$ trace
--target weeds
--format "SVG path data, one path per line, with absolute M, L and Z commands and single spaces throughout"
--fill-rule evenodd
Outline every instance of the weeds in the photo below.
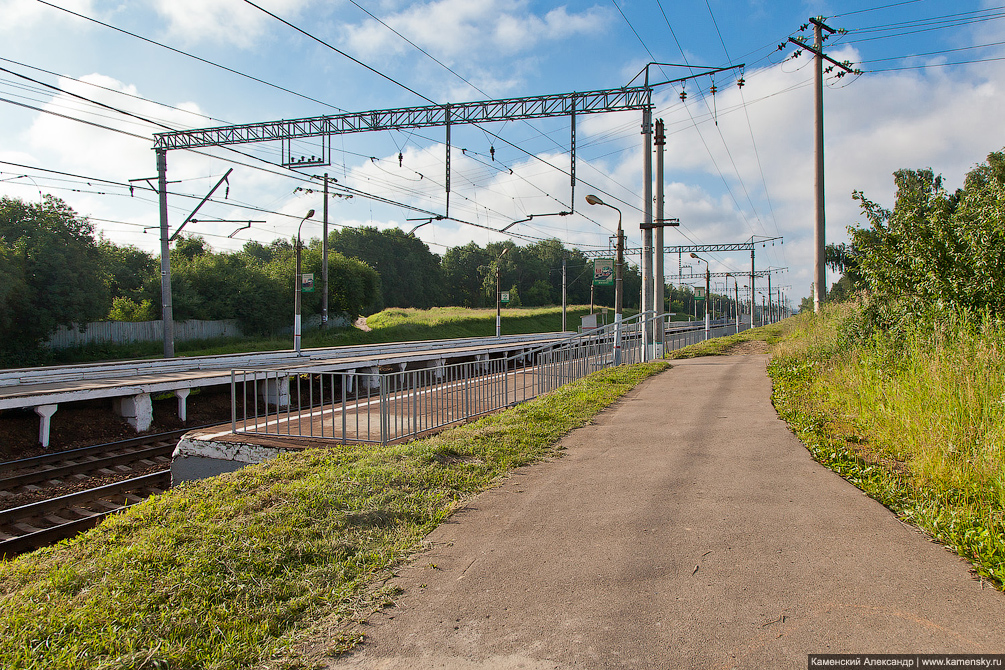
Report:
M 1005 327 L 987 315 L 964 313 L 944 314 L 935 322 L 918 319 L 902 323 L 896 332 L 871 331 L 863 338 L 849 338 L 847 324 L 862 318 L 847 304 L 804 319 L 804 329 L 781 345 L 768 368 L 774 383 L 773 400 L 778 411 L 817 458 L 895 511 L 902 519 L 914 523 L 970 561 L 977 572 L 999 587 L 1005 585 L 1005 373 Z

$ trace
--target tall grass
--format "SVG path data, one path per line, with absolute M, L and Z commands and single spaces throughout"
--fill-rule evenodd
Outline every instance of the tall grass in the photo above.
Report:
M 910 521 L 918 525 L 974 563 L 977 571 L 1001 587 L 1005 581 L 1005 382 L 1005 325 L 986 314 L 946 313 L 933 320 L 920 320 L 894 333 L 878 333 L 861 342 L 847 339 L 848 325 L 856 319 L 853 305 L 829 309 L 821 317 L 805 316 L 803 333 L 779 348 L 770 368 L 775 383 L 774 404 L 818 458 L 839 471 Z

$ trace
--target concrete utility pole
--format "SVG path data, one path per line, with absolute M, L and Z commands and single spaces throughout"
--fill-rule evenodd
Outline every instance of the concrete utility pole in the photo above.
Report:
M 824 133 L 823 118 L 823 60 L 827 60 L 835 66 L 844 70 L 836 76 L 841 77 L 847 73 L 861 74 L 860 70 L 852 69 L 848 63 L 840 63 L 823 53 L 824 30 L 828 35 L 840 32 L 828 26 L 819 18 L 810 18 L 809 23 L 813 24 L 814 42 L 812 47 L 799 39 L 789 37 L 788 41 L 814 54 L 815 61 L 814 68 L 814 193 L 815 215 L 814 242 L 814 277 L 813 288 L 814 311 L 819 312 L 826 295 L 825 230 Z
M 328 220 L 329 177 L 327 172 L 323 175 L 324 181 L 323 224 L 322 257 L 322 325 L 322 329 L 326 329 L 328 325 L 329 314 L 328 313 L 329 286 L 328 249 Z
M 161 244 L 161 283 L 162 305 L 163 339 L 163 353 L 165 358 L 174 358 L 173 322 L 173 313 L 171 283 L 170 252 L 170 241 L 168 217 L 166 166 L 166 149 L 156 149 L 156 159 L 158 175 L 158 185 Z
M 563 257 L 562 274 L 562 331 L 567 332 L 567 259 Z
M 772 302 L 771 298 L 772 294 L 771 287 L 771 276 L 770 271 L 767 276 L 768 283 L 767 296 L 768 313 L 767 318 L 767 323 L 773 323 L 772 314 Z
M 657 148 L 657 177 L 656 186 L 657 190 L 656 201 L 657 210 L 656 215 L 657 222 L 664 224 L 664 170 L 665 138 L 664 123 L 662 119 L 657 119 L 656 124 L 655 144 Z M 664 313 L 664 293 L 665 289 L 664 268 L 664 234 L 662 224 L 656 229 L 655 269 L 654 284 L 656 301 L 654 314 L 659 315 Z M 665 335 L 665 328 L 662 316 L 659 320 L 656 335 L 656 342 L 660 347 L 661 353 Z
M 825 236 L 824 149 L 823 106 L 823 60 L 820 54 L 822 50 L 822 23 L 814 21 L 814 46 L 817 51 L 814 68 L 814 140 L 815 144 L 814 159 L 814 193 L 815 215 L 814 244 L 814 311 L 818 313 L 826 294 Z
M 642 232 L 643 239 L 642 262 L 643 279 L 641 309 L 643 316 L 643 347 L 647 354 L 647 358 L 653 338 L 651 315 L 654 303 L 653 296 L 653 252 L 652 215 L 653 211 L 652 184 L 652 112 L 651 107 L 647 107 L 643 110 L 642 133 L 644 138 L 643 147 L 643 183 L 644 217 Z

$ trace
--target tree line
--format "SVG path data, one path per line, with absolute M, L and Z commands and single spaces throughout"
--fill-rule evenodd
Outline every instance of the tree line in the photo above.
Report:
M 509 306 L 561 305 L 564 260 L 568 303 L 614 307 L 614 287 L 592 287 L 593 260 L 553 238 L 518 247 L 510 241 L 479 245 L 473 242 L 434 255 L 423 241 L 398 229 L 340 228 L 329 235 L 329 314 L 344 314 L 351 319 L 390 307 L 495 306 L 497 267 L 501 290 L 510 292 Z M 161 318 L 160 258 L 135 246 L 119 245 L 97 234 L 92 224 L 59 199 L 46 195 L 40 203 L 0 197 L 0 354 L 37 349 L 57 327 L 103 320 L 143 321 Z M 237 252 L 216 252 L 199 236 L 179 237 L 171 250 L 173 318 L 177 319 L 236 319 L 247 334 L 268 334 L 289 326 L 293 320 L 295 240 L 281 238 L 266 244 L 250 240 Z M 301 271 L 315 275 L 315 292 L 302 294 L 304 315 L 321 313 L 322 242 L 316 238 L 304 243 Z M 637 266 L 627 265 L 624 272 L 625 307 L 638 309 L 642 279 Z M 666 287 L 665 302 L 674 311 L 689 312 L 694 301 L 690 289 Z

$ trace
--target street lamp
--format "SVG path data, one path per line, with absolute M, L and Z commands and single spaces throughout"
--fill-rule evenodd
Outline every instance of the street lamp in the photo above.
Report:
M 585 197 L 586 202 L 591 205 L 599 205 L 608 207 L 617 211 L 619 215 L 617 230 L 617 252 L 615 264 L 615 320 L 614 365 L 620 365 L 621 359 L 621 325 L 623 310 L 623 274 L 622 270 L 623 262 L 624 237 L 622 230 L 622 213 L 620 209 L 604 202 L 596 195 L 590 194 Z
M 500 262 L 502 257 L 509 251 L 509 247 L 506 247 L 498 256 L 495 263 L 496 269 L 496 304 L 497 308 L 496 327 L 496 337 L 501 337 L 501 305 L 500 276 Z
M 691 252 L 690 256 L 700 262 L 704 262 L 706 265 L 706 272 L 705 301 L 705 314 L 704 318 L 705 328 L 705 340 L 709 339 L 710 335 L 710 316 L 708 303 L 709 301 L 710 277 L 710 271 L 708 261 L 703 259 L 693 252 Z
M 301 272 L 301 232 L 303 223 L 314 215 L 315 210 L 311 208 L 299 223 L 296 241 L 296 264 L 295 287 L 295 309 L 294 332 L 294 346 L 296 354 L 299 356 L 301 351 L 301 335 L 302 331 L 301 308 L 301 291 L 302 287 Z

